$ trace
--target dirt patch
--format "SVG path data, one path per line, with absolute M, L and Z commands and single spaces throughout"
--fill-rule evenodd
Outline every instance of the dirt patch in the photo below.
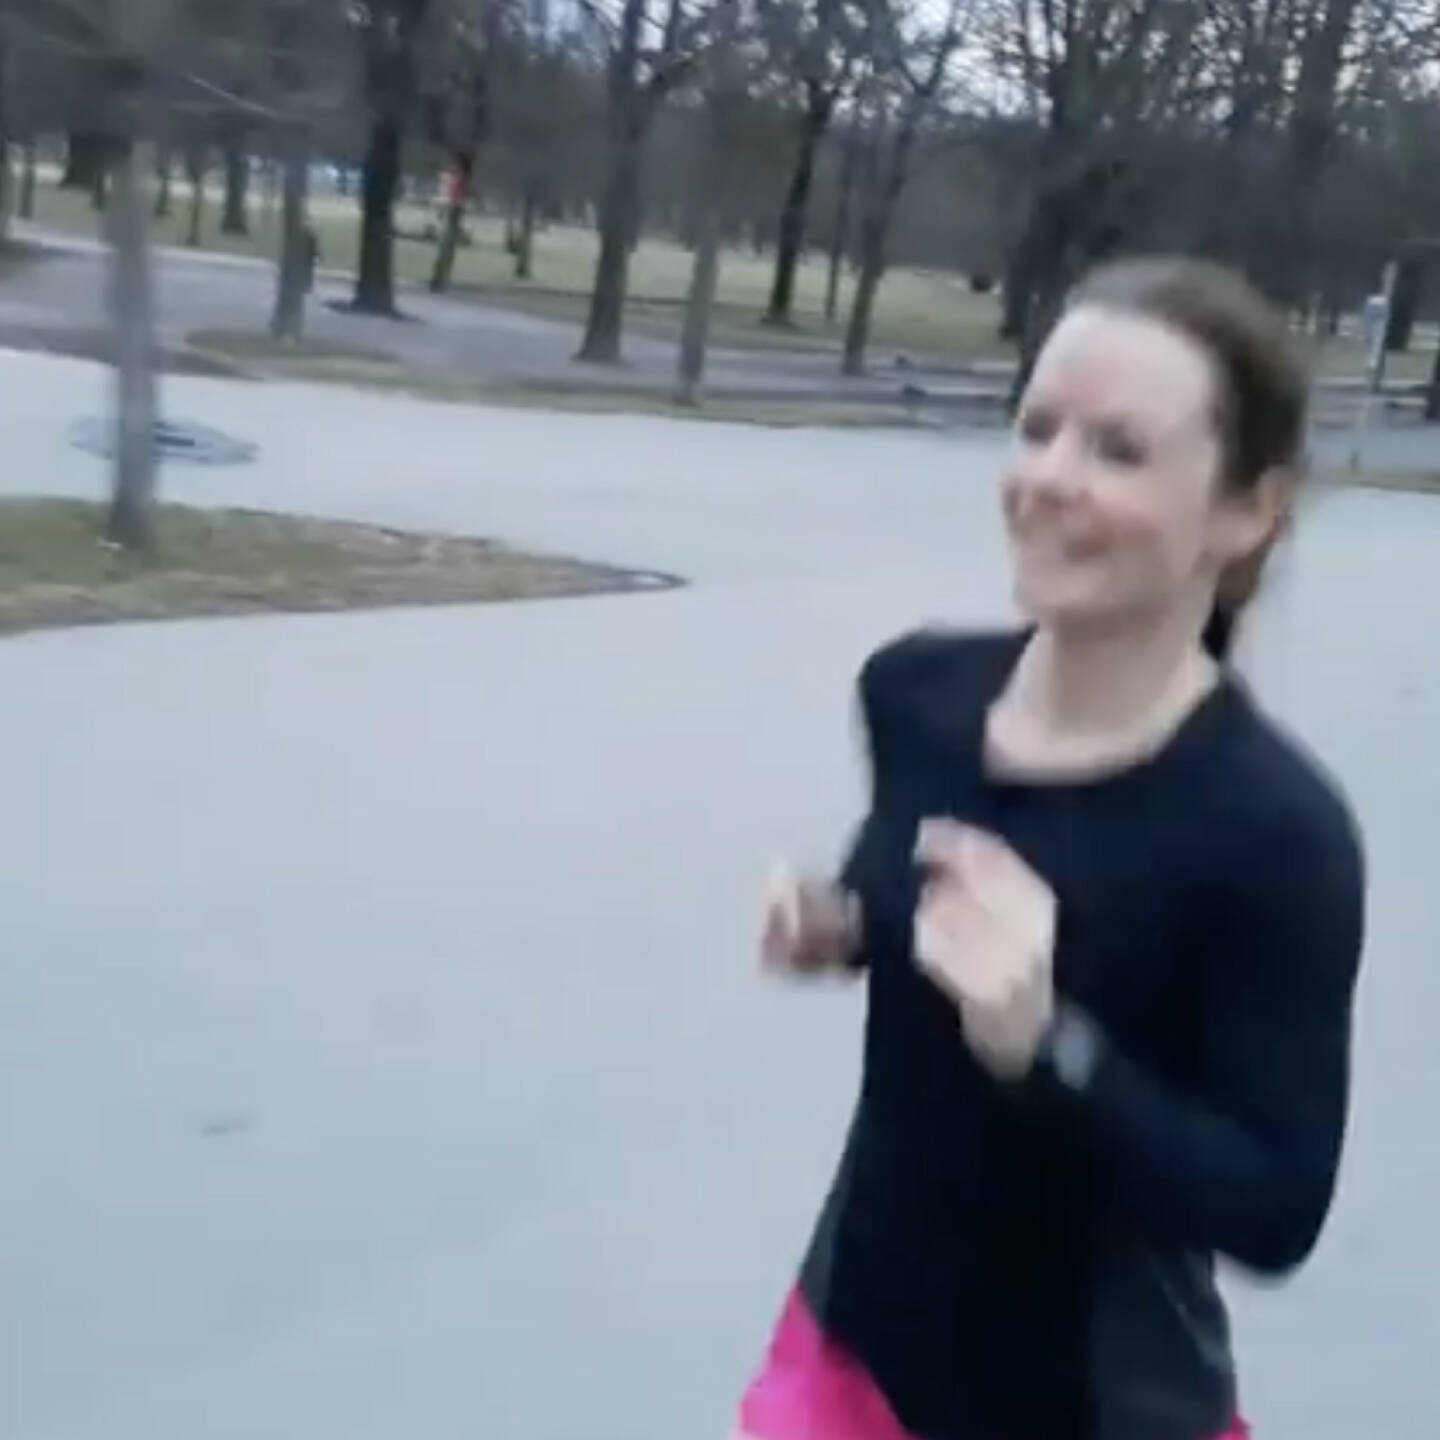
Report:
M 0 322 L 0 348 L 56 355 L 93 361 L 107 365 L 113 364 L 113 336 L 110 331 L 75 327 L 30 325 Z M 238 379 L 247 378 L 243 371 L 220 356 L 205 355 L 183 348 L 157 347 L 154 356 L 156 368 L 165 374 Z
M 1334 483 L 1364 488 L 1411 492 L 1440 496 L 1440 469 L 1378 469 L 1338 470 L 1330 477 Z
M 44 260 L 50 253 L 41 248 L 22 241 L 9 239 L 0 241 L 0 281 L 27 266 Z
M 664 588 L 678 583 L 674 578 L 516 551 L 482 540 L 410 533 L 379 527 L 242 510 L 207 510 L 171 505 L 160 509 L 156 553 L 148 561 L 129 556 L 102 542 L 103 509 L 88 502 L 25 498 L 0 500 L 0 633 L 100 623 L 276 612 L 317 612 L 386 607 L 496 602 Z
M 1357 488 L 1426 494 L 1440 497 L 1440 467 L 1420 466 L 1389 466 L 1361 463 L 1358 467 L 1336 460 L 1317 467 L 1307 479 L 1305 492 L 1318 496 L 1327 496 L 1344 490 Z
M 340 361 L 378 366 L 393 366 L 397 360 L 390 353 L 375 348 L 306 338 L 298 343 L 275 340 L 267 333 L 215 330 L 200 330 L 187 336 L 188 343 L 195 351 L 236 361 L 304 361 L 323 362 Z

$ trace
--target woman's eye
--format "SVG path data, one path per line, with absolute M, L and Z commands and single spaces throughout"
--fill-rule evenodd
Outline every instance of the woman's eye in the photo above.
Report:
M 1020 436 L 1028 443 L 1040 444 L 1045 443 L 1054 437 L 1058 427 L 1055 416 L 1050 412 L 1043 409 L 1026 409 L 1021 415 L 1018 424 Z
M 1128 467 L 1141 466 L 1146 460 L 1146 451 L 1142 444 L 1132 435 L 1122 427 L 1106 425 L 1098 428 L 1094 437 L 1094 446 L 1096 454 L 1108 463 Z

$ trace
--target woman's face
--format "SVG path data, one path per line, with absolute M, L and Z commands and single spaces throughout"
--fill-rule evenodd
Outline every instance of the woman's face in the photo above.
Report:
M 1215 376 L 1201 346 L 1159 322 L 1116 310 L 1081 306 L 1061 320 L 1039 357 L 1016 424 L 1013 452 L 1004 477 L 1003 494 L 1018 602 L 1040 624 L 1092 624 L 1185 611 L 1203 619 L 1223 565 L 1261 544 L 1274 520 L 1265 516 L 1263 495 L 1232 497 L 1219 492 L 1220 443 L 1215 421 Z

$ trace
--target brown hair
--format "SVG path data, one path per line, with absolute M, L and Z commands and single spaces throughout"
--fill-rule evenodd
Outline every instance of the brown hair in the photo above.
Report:
M 1081 281 L 1069 296 L 1067 306 L 1097 305 L 1154 319 L 1189 337 L 1211 357 L 1216 379 L 1216 424 L 1222 448 L 1221 484 L 1231 493 L 1245 493 L 1257 487 L 1266 474 L 1278 470 L 1302 476 L 1310 377 L 1284 317 L 1239 274 L 1209 261 L 1179 257 L 1119 261 L 1099 268 Z M 1205 648 L 1222 661 L 1229 652 L 1239 616 L 1256 591 L 1266 558 L 1279 534 L 1279 528 L 1268 542 L 1222 572 L 1214 606 L 1204 632 Z

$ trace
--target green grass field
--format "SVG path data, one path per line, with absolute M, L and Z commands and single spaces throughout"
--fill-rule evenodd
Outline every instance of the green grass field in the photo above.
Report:
M 883 361 L 899 354 L 956 366 L 1007 359 L 1014 351 L 996 338 L 999 315 L 995 297 L 973 295 L 963 276 L 898 268 L 887 275 L 879 295 L 872 332 L 872 361 Z M 557 225 L 537 234 L 531 280 L 517 280 L 499 217 L 479 216 L 469 222 L 473 243 L 458 252 L 454 275 L 454 293 L 582 324 L 598 246 L 593 230 Z M 825 263 L 819 256 L 803 264 L 797 278 L 794 331 L 776 331 L 759 325 L 771 281 L 773 258 L 746 250 L 728 250 L 722 258 L 712 336 L 714 343 L 751 348 L 838 349 L 841 327 L 824 324 Z M 678 334 L 692 258 L 682 246 L 654 236 L 640 243 L 632 263 L 627 324 L 638 333 L 670 337 Z M 312 198 L 311 210 L 324 268 L 352 273 L 357 262 L 359 230 L 358 203 L 353 199 L 322 192 Z M 201 244 L 209 250 L 272 257 L 278 242 L 277 211 L 255 187 L 251 196 L 251 236 L 220 235 L 221 199 L 214 189 L 206 194 Z M 72 233 L 97 233 L 100 223 L 87 195 L 42 183 L 37 193 L 36 222 Z M 1317 350 L 1317 371 L 1328 376 L 1357 377 L 1364 372 L 1364 354 L 1357 340 L 1339 337 Z M 400 283 L 427 283 L 436 252 L 432 240 L 397 237 L 396 268 Z M 175 184 L 170 217 L 154 222 L 156 243 L 183 246 L 189 223 L 189 185 Z M 1386 376 L 1393 381 L 1421 381 L 1428 375 L 1433 353 L 1419 346 L 1412 353 L 1389 357 Z M 396 214 L 401 237 L 421 234 L 433 215 L 418 206 L 405 205 Z M 849 305 L 849 276 L 841 291 L 841 322 Z

